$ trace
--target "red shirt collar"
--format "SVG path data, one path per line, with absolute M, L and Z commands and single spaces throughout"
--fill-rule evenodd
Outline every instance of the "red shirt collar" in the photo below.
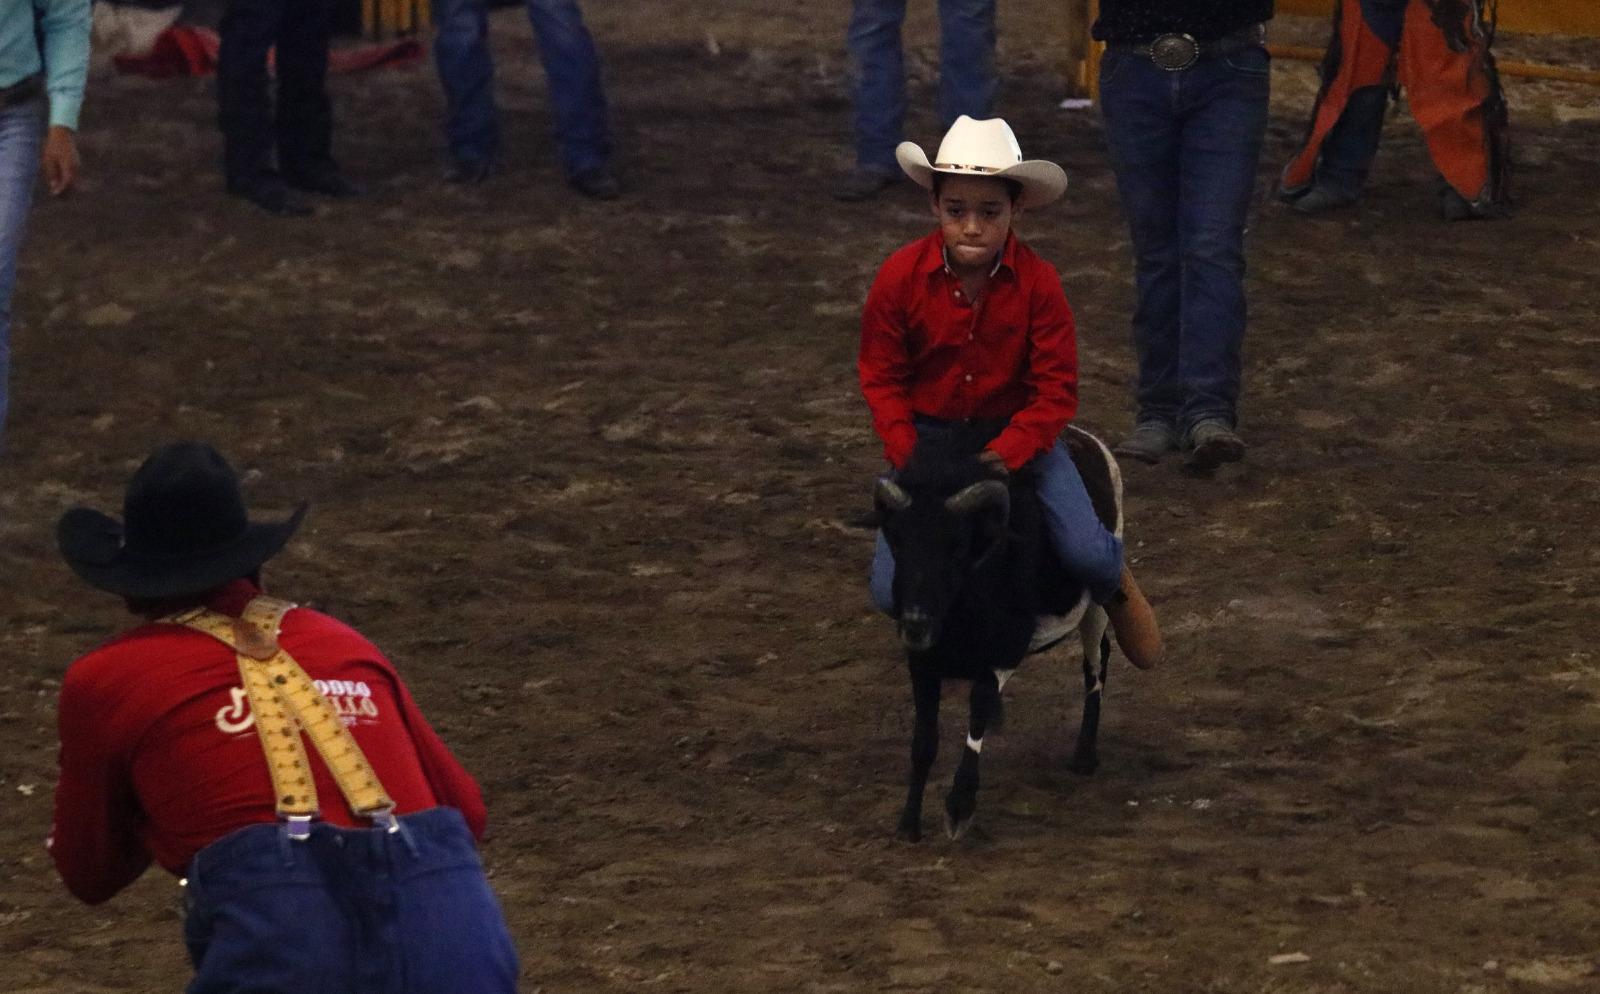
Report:
M 262 589 L 248 578 L 238 578 L 216 589 L 206 600 L 206 607 L 232 617 L 239 616 L 250 601 L 262 593 Z

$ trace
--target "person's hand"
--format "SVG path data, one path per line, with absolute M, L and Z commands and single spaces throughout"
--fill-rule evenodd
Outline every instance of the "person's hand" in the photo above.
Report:
M 80 162 L 72 129 L 59 125 L 53 125 L 48 129 L 41 157 L 41 168 L 49 191 L 52 196 L 60 196 L 73 186 L 77 178 Z
M 985 449 L 979 455 L 980 462 L 988 469 L 998 476 L 1003 478 L 1008 476 L 1009 472 L 1000 454 L 992 449 Z

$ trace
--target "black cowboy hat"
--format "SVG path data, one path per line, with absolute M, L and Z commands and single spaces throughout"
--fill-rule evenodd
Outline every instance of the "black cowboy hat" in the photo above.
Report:
M 91 508 L 79 507 L 67 511 L 56 525 L 59 551 L 75 573 L 91 585 L 125 597 L 160 598 L 201 593 L 230 580 L 249 575 L 282 549 L 299 525 L 308 507 L 303 502 L 286 521 L 274 523 L 250 522 L 239 488 L 237 474 L 220 453 L 204 443 L 186 442 L 164 446 L 151 454 L 131 477 L 124 500 L 123 523 Z

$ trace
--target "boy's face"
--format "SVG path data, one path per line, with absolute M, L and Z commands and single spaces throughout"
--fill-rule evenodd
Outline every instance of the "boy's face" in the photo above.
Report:
M 943 178 L 938 196 L 931 198 L 933 212 L 939 222 L 951 263 L 956 268 L 991 267 L 1021 209 L 1013 204 L 1005 181 L 988 177 L 947 175 Z

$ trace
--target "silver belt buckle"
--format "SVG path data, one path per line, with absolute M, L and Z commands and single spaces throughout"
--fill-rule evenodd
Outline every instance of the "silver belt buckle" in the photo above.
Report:
M 1149 56 L 1153 63 L 1164 70 L 1171 72 L 1181 71 L 1190 68 L 1200 59 L 1200 44 L 1193 36 L 1186 33 L 1167 33 L 1157 36 L 1149 45 Z

